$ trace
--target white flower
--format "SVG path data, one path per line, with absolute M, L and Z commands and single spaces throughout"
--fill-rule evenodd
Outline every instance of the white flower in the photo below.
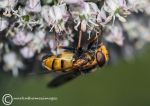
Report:
M 2 31 L 7 28 L 9 23 L 8 22 L 5 18 L 0 17 L 0 31 Z
M 39 54 L 41 50 L 44 46 L 46 42 L 45 41 L 46 32 L 42 30 L 36 32 L 32 42 L 31 42 L 30 46 L 34 48 L 32 49 L 35 49 Z
M 69 35 L 65 38 L 64 36 L 64 39 L 61 39 L 58 41 L 55 40 L 55 34 L 53 33 L 52 32 L 50 36 L 45 39 L 47 40 L 46 43 L 47 41 L 49 48 L 50 46 L 50 50 L 53 54 L 57 54 L 56 55 L 61 53 L 61 52 L 65 50 L 58 47 L 61 45 L 62 46 L 69 46 L 69 44 L 71 40 L 69 38 L 69 41 L 67 37 L 69 36 Z M 72 36 L 71 34 L 70 36 Z
M 50 39 L 48 43 L 52 53 L 55 54 L 59 54 L 63 52 L 65 50 L 60 48 L 57 49 L 57 48 L 60 44 L 62 46 L 69 46 L 69 41 L 67 39 L 59 41 L 59 45 L 56 44 L 58 43 L 53 39 Z
M 135 20 L 131 20 L 129 21 L 127 22 L 129 23 L 123 23 L 124 28 L 128 33 L 129 36 L 128 36 L 131 41 L 138 38 L 139 36 L 139 34 L 137 33 L 139 33 L 136 27 L 140 25 L 136 22 L 138 20 L 133 21 Z
M 127 23 L 124 23 L 123 25 L 125 29 L 128 33 L 129 36 L 128 36 L 131 41 L 135 40 L 136 39 L 141 39 L 147 42 L 150 42 L 150 32 L 147 26 L 142 25 L 141 22 L 142 24 L 141 20 L 138 20 L 134 18 L 132 19 Z
M 74 42 L 74 38 L 73 40 L 74 35 L 73 30 L 71 28 L 67 28 L 66 33 L 66 34 L 68 41 L 73 42 Z
M 45 31 L 41 30 L 40 30 L 36 32 L 32 34 L 32 33 L 29 35 L 34 35 L 32 39 L 32 41 L 31 41 L 26 45 L 28 46 L 26 46 L 20 50 L 20 52 L 24 58 L 32 58 L 36 52 L 39 53 L 41 52 L 41 48 L 42 50 L 46 44 L 45 39 L 46 34 Z
M 56 51 L 57 43 L 54 39 L 50 39 L 48 43 L 52 53 L 55 54 L 56 54 Z
M 150 42 L 150 30 L 149 32 L 150 25 L 147 26 L 142 24 L 143 22 L 143 20 L 142 19 L 138 19 L 138 20 L 135 18 L 131 19 L 128 23 L 124 23 L 123 25 L 128 34 L 128 37 L 130 41 L 135 41 L 136 39 L 136 42 L 134 44 L 136 49 L 140 49 L 144 47 L 143 46 L 147 43 Z
M 97 19 L 97 15 L 101 12 L 100 11 L 95 3 L 89 2 L 85 2 L 84 1 L 83 6 L 77 6 L 79 7 L 75 6 L 70 6 L 71 13 L 73 17 L 74 21 L 76 24 L 75 29 L 77 30 L 79 25 L 81 24 L 81 30 L 85 32 L 87 29 L 87 25 L 91 31 L 94 27 L 100 26 L 96 23 Z
M 128 2 L 129 7 L 131 11 L 139 12 L 137 11 L 143 11 L 143 10 L 147 3 L 147 0 L 127 0 Z
M 33 57 L 35 53 L 35 51 L 31 48 L 27 46 L 25 48 L 24 46 L 21 50 L 20 48 L 20 52 L 23 57 L 28 59 Z
M 107 12 L 109 13 L 109 17 L 107 18 L 113 18 L 113 24 L 115 20 L 115 16 L 116 17 L 122 22 L 126 22 L 126 19 L 123 17 L 125 17 L 131 13 L 129 11 L 125 0 L 105 0 L 105 2 L 103 6 L 103 9 Z
M 71 4 L 82 5 L 84 2 L 84 0 L 63 0 L 63 2 L 65 2 L 67 4 Z
M 33 15 L 34 16 L 29 15 L 25 9 L 20 7 L 19 6 L 18 11 L 13 11 L 13 14 L 18 17 L 18 19 L 16 23 L 20 24 L 19 25 L 18 28 L 20 28 L 24 29 L 26 27 L 30 29 L 31 31 L 32 29 L 35 25 L 40 24 L 38 23 L 40 22 L 35 20 L 35 16 Z
M 47 22 L 48 26 L 52 26 L 51 29 L 51 31 L 54 27 L 55 31 L 55 32 L 59 33 L 60 32 L 65 31 L 65 24 L 68 19 L 68 13 L 66 7 L 66 5 L 64 4 L 60 5 L 55 6 L 55 5 L 51 7 L 47 6 L 43 6 L 42 9 L 42 10 L 41 14 L 45 21 Z
M 24 31 L 20 31 L 22 30 L 18 31 L 17 32 L 13 39 L 12 40 L 14 44 L 23 46 L 32 40 L 34 35 L 31 33 L 30 32 L 28 33 Z
M 115 43 L 120 46 L 124 45 L 123 44 L 124 39 L 123 35 L 123 31 L 121 27 L 119 26 L 115 26 L 112 28 L 111 26 L 110 30 L 111 30 L 109 34 L 106 36 L 105 37 L 106 41 L 113 43 Z
M 61 40 L 59 44 L 60 45 L 68 47 L 69 46 L 69 42 L 66 38 L 65 40 Z M 63 52 L 65 50 L 63 49 L 58 48 L 57 50 L 57 54 L 59 54 Z
M 142 40 L 144 40 L 146 42 L 150 42 L 150 30 L 145 26 L 141 25 L 141 27 L 140 25 L 138 29 L 139 31 L 140 33 L 141 31 L 141 36 L 140 36 Z
M 20 60 L 16 54 L 17 53 L 12 52 L 8 52 L 10 53 L 7 53 L 4 55 L 3 60 L 5 64 L 3 68 L 5 69 L 3 70 L 9 71 L 7 70 L 12 70 L 12 73 L 14 77 L 18 76 L 18 69 L 22 69 L 24 66 L 22 62 Z
M 144 5 L 142 7 L 148 16 L 149 14 L 150 16 L 150 5 L 149 7 L 150 3 L 150 0 L 144 0 L 143 3 L 145 1 Z
M 27 10 L 25 11 L 32 12 L 36 12 L 36 13 L 41 11 L 41 4 L 40 0 L 28 0 L 26 3 L 25 9 Z
M 11 12 L 16 5 L 17 5 L 18 1 L 19 0 L 0 0 L 0 10 L 2 8 L 6 11 L 2 14 L 9 17 L 11 17 L 12 13 L 11 15 Z
M 149 7 L 150 4 L 149 2 L 149 5 L 148 3 L 144 9 L 147 14 L 150 15 L 150 5 Z
M 14 8 L 15 6 L 18 2 L 18 0 L 0 0 L 0 8 L 5 8 L 9 7 L 10 8 Z

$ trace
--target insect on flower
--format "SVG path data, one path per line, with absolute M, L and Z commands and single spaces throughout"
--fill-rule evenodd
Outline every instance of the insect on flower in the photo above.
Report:
M 103 67 L 105 63 L 107 63 L 109 57 L 108 56 L 108 52 L 104 44 L 102 43 L 101 43 L 97 46 L 98 45 L 92 46 L 96 43 L 97 39 L 97 36 L 96 36 L 92 39 L 91 39 L 86 50 L 83 50 L 78 44 L 78 47 L 76 48 L 71 48 L 63 46 L 60 46 L 60 48 L 68 50 L 69 51 L 65 51 L 58 55 L 50 55 L 43 58 L 42 64 L 45 69 L 49 72 L 53 72 L 51 71 L 58 72 L 63 72 L 65 73 L 58 77 L 57 77 L 49 83 L 49 87 L 55 87 L 60 85 L 68 81 L 68 76 L 70 80 L 71 79 L 75 79 L 74 78 L 82 73 L 86 73 L 91 72 L 91 70 L 95 68 L 98 64 L 99 67 Z M 80 44 L 81 39 L 79 36 L 79 40 L 78 43 Z M 62 80 L 65 82 L 63 82 L 59 81 Z M 60 80 L 59 79 L 60 77 Z M 63 78 L 65 79 L 62 79 Z

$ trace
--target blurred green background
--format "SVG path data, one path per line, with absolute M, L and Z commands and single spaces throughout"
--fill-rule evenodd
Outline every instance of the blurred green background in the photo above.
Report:
M 41 101 L 14 101 L 11 106 L 41 106 L 41 105 L 45 106 L 49 105 L 50 106 L 150 106 L 150 48 L 143 53 L 142 53 L 132 60 L 127 62 L 128 61 L 121 60 L 116 64 L 100 69 L 93 73 L 85 75 L 83 75 L 72 81 L 58 88 L 52 89 L 46 87 L 46 85 L 51 79 L 52 78 L 48 75 L 30 76 L 22 78 L 23 77 L 17 78 L 12 78 L 12 76 L 7 75 L 0 73 L 0 94 L 1 98 L 5 93 L 10 93 L 12 96 L 17 97 L 22 96 L 29 97 L 27 96 L 34 97 L 56 97 L 59 99 L 56 101 L 47 101 L 49 100 Z M 3 105 L 1 101 L 0 106 L 4 106 Z

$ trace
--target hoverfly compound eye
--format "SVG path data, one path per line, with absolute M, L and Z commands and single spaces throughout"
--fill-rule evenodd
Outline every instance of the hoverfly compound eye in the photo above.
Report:
M 99 66 L 102 67 L 106 62 L 106 61 L 105 57 L 103 53 L 99 51 L 99 52 L 96 53 L 96 59 Z

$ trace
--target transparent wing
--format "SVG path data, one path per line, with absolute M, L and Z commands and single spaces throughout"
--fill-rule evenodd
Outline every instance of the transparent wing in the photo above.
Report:
M 56 77 L 51 81 L 49 82 L 47 86 L 50 88 L 54 88 L 59 87 L 64 84 L 76 78 L 80 75 L 81 75 L 81 72 L 79 71 L 69 71 L 71 72 L 64 73 Z

